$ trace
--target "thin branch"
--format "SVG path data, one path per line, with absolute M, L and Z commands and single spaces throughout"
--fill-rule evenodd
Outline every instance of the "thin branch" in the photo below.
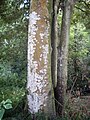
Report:
M 81 1 L 87 6 L 88 10 L 90 7 L 89 8 L 90 4 L 87 4 L 85 1 Z
M 63 107 L 63 106 L 59 101 L 54 98 L 53 98 L 59 105 Z
M 74 7 L 80 10 L 85 13 L 87 12 L 85 11 L 79 7 L 77 6 Z
M 85 15 L 89 17 L 90 16 L 89 13 L 90 12 L 88 12 L 85 10 L 84 10 L 77 6 L 74 7 L 78 9 L 82 11 L 81 12 L 85 13 Z
M 75 79 L 71 88 L 70 93 L 71 93 L 77 80 L 77 77 L 75 77 Z

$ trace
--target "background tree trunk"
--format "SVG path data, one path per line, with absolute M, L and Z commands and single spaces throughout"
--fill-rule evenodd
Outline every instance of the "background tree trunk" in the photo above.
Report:
M 32 0 L 30 4 L 30 14 L 29 18 L 28 35 L 28 71 L 27 84 L 28 96 L 27 94 L 28 104 L 29 110 L 31 114 L 34 114 L 38 112 L 42 112 L 48 115 L 54 115 L 55 113 L 55 108 L 53 98 L 54 96 L 52 87 L 51 74 L 51 53 L 50 49 L 51 41 L 51 25 L 51 16 L 52 0 Z
M 65 2 L 64 0 L 63 6 L 64 4 L 63 8 L 63 12 L 62 19 L 61 27 L 60 42 L 58 48 L 58 55 L 57 70 L 57 85 L 55 89 L 55 93 L 56 105 L 56 109 L 57 115 L 61 115 L 61 117 L 64 113 L 65 103 L 65 97 L 67 85 L 67 67 L 68 51 L 68 46 L 69 36 L 70 28 L 70 24 L 72 9 L 74 5 L 75 1 L 73 0 L 66 0 Z

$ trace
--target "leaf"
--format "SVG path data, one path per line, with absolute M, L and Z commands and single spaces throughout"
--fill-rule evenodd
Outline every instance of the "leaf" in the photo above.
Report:
M 5 104 L 5 103 L 4 99 L 0 104 L 3 105 L 1 104 Z
M 11 109 L 12 108 L 12 104 L 9 103 L 2 106 L 6 109 Z
M 2 119 L 4 114 L 5 110 L 6 109 L 2 108 L 0 110 L 0 120 Z
M 11 103 L 13 102 L 9 99 L 8 98 L 5 102 L 5 104 L 7 103 Z

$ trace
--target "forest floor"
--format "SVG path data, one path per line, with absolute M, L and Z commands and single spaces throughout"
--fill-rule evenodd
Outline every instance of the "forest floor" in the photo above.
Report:
M 74 114 L 78 114 L 79 117 L 79 115 L 82 116 L 82 115 L 85 116 L 85 115 L 90 117 L 90 96 L 84 96 L 74 97 L 70 97 L 70 95 L 68 101 L 69 105 L 68 103 L 70 110 L 70 111 L 72 115 L 72 117 L 76 115 Z

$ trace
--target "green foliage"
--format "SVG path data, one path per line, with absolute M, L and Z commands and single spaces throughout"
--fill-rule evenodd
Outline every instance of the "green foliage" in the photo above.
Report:
M 0 101 L 1 103 L 2 99 L 6 99 L 10 98 L 12 100 L 13 104 L 14 105 L 18 103 L 21 98 L 25 95 L 26 75 L 26 58 L 27 36 L 27 21 L 28 9 L 29 1 L 25 2 L 21 0 L 17 1 L 11 0 L 1 0 L 0 5 Z M 25 6 L 21 7 L 21 5 L 22 4 Z
M 86 57 L 88 52 L 89 52 L 88 49 L 87 44 L 88 46 L 89 40 L 89 36 L 88 38 L 89 35 L 83 23 L 79 23 L 78 21 L 78 23 L 71 26 L 70 38 L 69 47 L 69 51 L 71 51 L 69 55 L 71 55 L 72 58 L 78 57 L 79 58 Z
M 86 85 L 87 87 L 88 82 L 86 78 L 85 79 L 85 75 L 88 79 L 88 74 L 87 74 L 88 72 L 86 59 L 88 62 L 89 58 L 88 60 L 88 56 L 90 53 L 90 46 L 88 46 L 89 42 L 90 42 L 89 35 L 88 31 L 84 23 L 83 23 L 79 21 L 76 24 L 75 20 L 73 24 L 73 21 L 71 27 L 70 31 L 70 35 L 69 50 L 68 68 L 68 88 L 71 88 L 73 85 L 75 91 L 77 88 L 78 87 L 84 89 L 85 87 Z M 77 18 L 77 14 L 74 14 L 73 18 L 74 17 L 76 16 Z
M 74 10 L 73 21 L 71 21 L 75 23 L 79 22 L 83 23 L 86 27 L 89 33 L 90 33 L 90 19 L 89 21 L 90 17 L 90 1 L 88 0 L 81 0 L 78 2 L 77 3 L 75 6 Z
M 2 108 L 0 110 L 0 120 L 2 119 L 5 112 L 5 110 L 6 109 Z
M 11 109 L 12 107 L 12 101 L 9 99 L 8 98 L 5 102 L 4 99 L 0 104 L 0 120 L 2 120 L 3 116 L 5 112 L 5 110 Z

